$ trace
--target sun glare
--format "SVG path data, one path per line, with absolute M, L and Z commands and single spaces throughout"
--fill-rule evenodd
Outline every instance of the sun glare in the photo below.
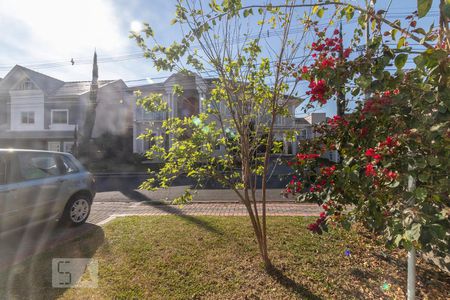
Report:
M 143 27 L 141 22 L 137 21 L 132 21 L 130 25 L 130 27 L 131 31 L 136 32 L 136 33 L 141 31 Z

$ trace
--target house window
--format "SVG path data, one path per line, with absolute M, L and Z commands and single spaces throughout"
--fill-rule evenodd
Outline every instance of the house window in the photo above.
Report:
M 60 152 L 61 150 L 61 146 L 60 142 L 48 142 L 48 150 L 51 151 Z
M 34 85 L 31 81 L 30 79 L 28 79 L 24 80 L 18 87 L 18 90 L 30 90 L 34 89 Z
M 300 139 L 305 140 L 303 139 L 307 139 L 307 130 L 305 129 L 304 128 L 301 132 Z
M 34 111 L 29 111 L 25 112 L 21 112 L 21 123 L 24 124 L 34 124 L 35 122 L 35 115 Z
M 52 110 L 51 113 L 51 123 L 54 124 L 68 124 L 68 110 Z
M 275 124 L 280 125 L 281 125 L 283 120 L 283 116 L 277 115 L 275 120 Z
M 63 145 L 64 152 L 72 153 L 74 149 L 73 150 L 74 144 L 74 142 L 64 142 Z

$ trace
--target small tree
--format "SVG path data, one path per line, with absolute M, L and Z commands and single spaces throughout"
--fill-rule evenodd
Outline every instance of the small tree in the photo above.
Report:
M 203 110 L 198 114 L 182 118 L 172 113 L 162 126 L 171 141 L 170 147 L 165 147 L 164 137 L 155 135 L 151 130 L 142 136 L 151 140 L 153 145 L 146 154 L 149 159 L 161 159 L 165 164 L 158 173 L 152 173 L 151 178 L 141 186 L 146 189 L 158 187 L 167 188 L 176 177 L 183 174 L 200 182 L 209 177 L 235 191 L 237 196 L 247 209 L 265 267 L 270 270 L 271 264 L 267 248 L 266 201 L 266 189 L 271 155 L 281 151 L 281 143 L 274 141 L 274 126 L 278 116 L 292 117 L 289 106 L 301 104 L 294 94 L 296 84 L 287 84 L 291 79 L 286 70 L 303 62 L 294 60 L 302 44 L 302 39 L 295 41 L 288 38 L 294 16 L 292 8 L 258 9 L 258 16 L 253 16 L 253 9 L 242 10 L 241 1 L 225 1 L 221 6 L 212 0 L 207 8 L 199 1 L 178 1 L 175 18 L 171 24 L 179 24 L 185 33 L 180 42 L 174 42 L 170 47 L 160 46 L 154 38 L 153 30 L 146 23 L 142 33 L 152 42 L 146 42 L 141 34 L 133 33 L 134 38 L 158 70 L 180 71 L 190 77 L 209 72 L 214 79 L 202 92 L 207 96 L 202 102 Z M 149 111 L 167 110 L 167 104 L 158 93 L 139 99 L 139 104 Z M 268 47 L 263 38 L 269 25 L 271 31 L 279 27 L 276 43 Z M 250 32 L 242 21 L 246 17 L 252 25 L 258 23 L 256 32 Z M 192 199 L 188 189 L 182 197 L 175 199 L 176 204 Z M 262 183 L 262 196 L 258 199 L 256 192 L 258 178 Z M 183 97 L 183 90 L 177 85 L 174 90 L 175 97 Z M 223 152 L 217 153 L 219 147 Z M 150 48 L 147 43 L 153 43 Z

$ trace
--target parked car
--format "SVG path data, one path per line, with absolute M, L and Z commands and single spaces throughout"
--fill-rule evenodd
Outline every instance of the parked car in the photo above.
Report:
M 0 149 L 0 232 L 13 230 L 52 220 L 58 220 L 63 224 L 75 226 L 83 224 L 87 219 L 89 215 L 93 198 L 95 194 L 93 177 L 70 153 L 30 150 Z

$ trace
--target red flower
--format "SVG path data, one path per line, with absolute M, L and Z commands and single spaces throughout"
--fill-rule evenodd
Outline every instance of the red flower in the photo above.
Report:
M 304 66 L 303 65 L 301 72 L 304 74 L 308 73 L 308 67 Z
M 393 92 L 394 95 L 398 95 L 400 93 L 399 89 L 395 89 Z
M 398 173 L 394 171 L 391 171 L 387 169 L 386 168 L 383 172 L 386 177 L 390 180 L 392 181 L 396 179 L 397 179 L 398 175 Z
M 346 48 L 348 49 L 345 49 L 343 54 L 344 56 L 344 58 L 348 58 L 351 52 L 352 52 L 351 48 Z
M 333 166 L 324 168 L 322 170 L 322 174 L 323 174 L 329 177 L 330 176 L 333 174 L 336 169 L 336 167 L 334 164 Z
M 337 29 L 335 29 L 333 33 L 335 35 L 339 34 L 339 30 Z
M 314 233 L 320 233 L 321 231 L 321 230 L 318 224 L 314 223 L 312 223 L 308 225 L 307 229 L 313 232 Z
M 376 172 L 374 168 L 374 165 L 370 163 L 369 162 L 366 166 L 365 173 L 366 176 L 376 176 Z
M 340 125 L 347 126 L 349 125 L 349 122 L 342 117 L 340 116 L 334 116 L 333 118 L 328 120 L 327 122 L 331 127 L 335 128 Z
M 368 157 L 372 157 L 375 153 L 374 149 L 372 148 L 370 148 L 366 150 L 365 155 Z
M 335 59 L 332 57 L 327 57 L 329 58 L 324 58 L 321 63 L 320 66 L 321 69 L 325 69 L 325 68 L 329 67 L 333 69 L 335 66 Z
M 323 212 L 319 215 L 321 216 L 317 219 L 315 223 L 309 224 L 307 228 L 314 233 L 316 233 L 321 234 L 322 232 L 321 226 L 324 226 L 326 221 L 326 216 L 325 212 Z
M 367 157 L 371 157 L 372 158 L 377 162 L 379 162 L 381 159 L 382 158 L 381 155 L 377 154 L 373 148 L 370 148 L 366 150 L 365 154 Z
M 384 96 L 380 97 L 377 97 L 370 99 L 366 101 L 362 110 L 363 113 L 371 113 L 375 114 L 381 111 L 382 108 L 392 103 L 390 97 Z

